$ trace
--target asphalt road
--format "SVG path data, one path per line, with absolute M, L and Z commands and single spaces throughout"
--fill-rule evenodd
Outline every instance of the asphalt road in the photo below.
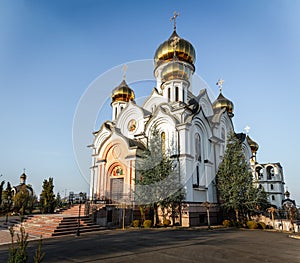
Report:
M 44 240 L 42 249 L 46 254 L 43 262 L 135 262 L 133 263 L 141 262 L 145 263 L 150 262 L 223 262 L 241 262 L 245 263 L 250 262 L 281 262 L 291 263 L 295 262 L 300 263 L 300 239 L 293 239 L 288 237 L 288 234 L 271 232 L 266 232 L 259 230 L 213 230 L 209 231 L 205 230 L 153 230 L 106 230 L 101 232 L 90 234 L 82 234 L 80 237 L 70 236 Z M 0 248 L 0 262 L 7 262 L 9 245 L 2 245 Z M 32 262 L 33 254 L 37 246 L 37 241 L 31 241 L 28 246 L 29 256 L 30 260 L 27 262 Z

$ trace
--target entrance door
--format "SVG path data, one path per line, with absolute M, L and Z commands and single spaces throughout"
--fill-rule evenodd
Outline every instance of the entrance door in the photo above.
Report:
M 115 178 L 111 179 L 111 199 L 113 203 L 117 202 L 121 202 L 122 196 L 123 198 L 123 192 L 124 178 Z

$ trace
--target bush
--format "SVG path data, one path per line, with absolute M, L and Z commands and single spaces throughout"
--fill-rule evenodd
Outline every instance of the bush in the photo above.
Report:
M 152 225 L 152 221 L 150 220 L 145 220 L 143 224 L 143 227 L 146 228 L 150 228 Z
M 267 226 L 266 225 L 264 222 L 258 222 L 258 229 L 266 229 Z
M 140 221 L 138 220 L 133 220 L 132 225 L 134 227 L 139 227 L 140 225 Z
M 231 227 L 232 226 L 232 222 L 229 220 L 224 220 L 222 223 L 223 226 L 226 227 Z
M 247 227 L 250 229 L 257 229 L 258 228 L 258 224 L 254 221 L 247 221 Z
M 164 219 L 166 220 L 163 220 L 163 224 L 166 228 L 167 227 L 171 224 L 171 221 L 168 219 Z

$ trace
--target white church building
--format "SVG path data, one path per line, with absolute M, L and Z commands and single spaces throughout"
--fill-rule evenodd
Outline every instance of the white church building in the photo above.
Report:
M 174 22 L 174 30 L 170 37 L 157 48 L 154 57 L 154 75 L 156 79 L 156 86 L 141 106 L 136 104 L 134 92 L 124 79 L 117 88 L 112 89 L 112 119 L 103 123 L 99 130 L 94 133 L 94 140 L 92 146 L 92 164 L 90 196 L 95 200 L 110 200 L 111 203 L 132 202 L 135 189 L 134 180 L 136 176 L 136 162 L 145 148 L 154 127 L 159 130 L 165 149 L 171 149 L 171 155 L 176 157 L 180 166 L 180 179 L 185 189 L 186 194 L 182 220 L 183 225 L 198 225 L 204 220 L 205 208 L 200 204 L 206 201 L 213 203 L 217 203 L 216 181 L 215 177 L 225 151 L 227 134 L 230 130 L 234 130 L 232 119 L 234 115 L 234 107 L 233 102 L 226 98 L 222 91 L 223 80 L 219 80 L 220 93 L 216 100 L 211 101 L 205 88 L 197 94 L 192 93 L 192 77 L 195 71 L 196 52 L 192 44 L 178 35 L 176 31 L 176 26 Z M 279 163 L 267 164 L 258 164 L 255 156 L 259 146 L 249 136 L 243 133 L 236 134 L 242 142 L 244 153 L 253 170 L 254 181 L 259 187 L 263 187 L 269 195 L 269 201 L 279 208 L 284 197 L 284 181 L 282 168 Z

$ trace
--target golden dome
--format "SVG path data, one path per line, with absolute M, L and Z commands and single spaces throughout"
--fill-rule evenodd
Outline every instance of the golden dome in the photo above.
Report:
M 217 111 L 223 108 L 227 108 L 226 109 L 230 117 L 232 117 L 234 116 L 233 111 L 234 107 L 233 103 L 222 95 L 222 93 L 220 93 L 218 97 L 214 102 L 212 106 L 213 106 L 214 111 Z
M 253 141 L 247 134 L 247 141 L 251 149 L 252 153 L 256 153 L 259 148 L 258 142 L 257 144 L 255 141 Z
M 125 80 L 123 80 L 118 87 L 115 88 L 112 93 L 112 103 L 115 102 L 119 101 L 128 102 L 134 100 L 135 97 L 134 92 L 127 84 Z
M 191 74 L 191 69 L 185 64 L 177 60 L 175 60 L 170 62 L 162 69 L 161 75 L 162 83 L 163 83 L 170 80 L 177 79 L 181 79 L 188 80 Z
M 154 64 L 155 68 L 162 64 L 162 63 L 167 62 L 172 60 L 174 56 L 174 44 L 172 47 L 172 43 L 176 38 L 179 39 L 178 43 L 176 46 L 176 56 L 178 60 L 186 62 L 190 64 L 194 67 L 196 56 L 195 50 L 191 43 L 186 40 L 183 39 L 178 36 L 175 30 L 174 31 L 168 40 L 162 43 L 157 49 L 155 53 L 154 60 Z

